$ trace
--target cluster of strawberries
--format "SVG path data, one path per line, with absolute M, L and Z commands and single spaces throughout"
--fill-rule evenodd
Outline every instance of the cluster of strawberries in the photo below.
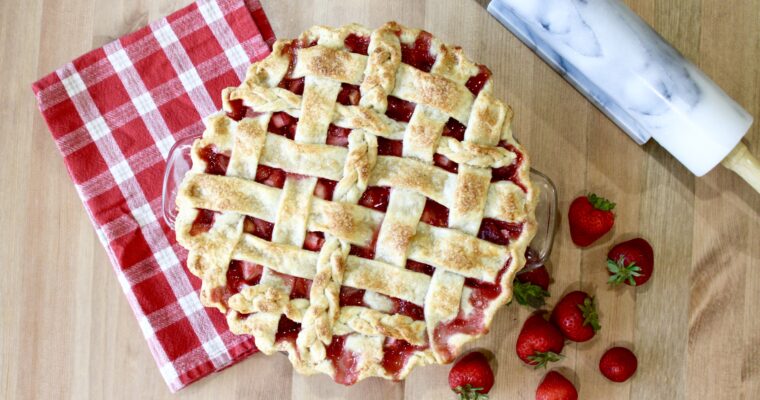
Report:
M 551 362 L 561 360 L 565 341 L 584 342 L 592 339 L 600 328 L 594 297 L 583 291 L 573 291 L 565 295 L 556 305 L 547 319 L 547 311 L 541 310 L 549 293 L 550 275 L 544 266 L 519 274 L 514 284 L 514 298 L 518 303 L 538 309 L 525 322 L 517 338 L 516 353 L 523 362 L 536 368 L 545 367 Z M 649 243 L 640 237 L 614 245 L 608 252 L 606 264 L 610 277 L 608 283 L 613 286 L 623 283 L 632 286 L 638 286 L 647 282 L 652 275 L 654 260 L 653 250 Z M 581 247 L 589 246 L 610 231 L 614 224 L 613 203 L 592 193 L 575 199 L 571 204 L 568 215 L 571 237 L 574 243 Z M 493 374 L 484 354 L 477 352 L 472 352 L 463 357 L 452 367 L 449 377 L 450 386 L 462 399 L 485 400 L 494 382 Z M 630 378 L 637 370 L 637 359 L 633 352 L 623 347 L 614 347 L 607 350 L 601 358 L 599 364 L 600 372 L 612 382 L 623 382 Z M 536 390 L 536 400 L 577 400 L 577 391 L 573 384 L 559 372 L 549 371 Z

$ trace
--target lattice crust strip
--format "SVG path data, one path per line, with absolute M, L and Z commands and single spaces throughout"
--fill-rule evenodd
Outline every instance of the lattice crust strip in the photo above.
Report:
M 285 351 L 299 373 L 327 373 L 340 383 L 351 384 L 370 375 L 402 380 L 416 365 L 452 362 L 465 343 L 487 333 L 495 311 L 511 298 L 511 281 L 525 262 L 524 253 L 535 232 L 534 212 L 537 193 L 530 183 L 528 157 L 511 135 L 512 110 L 493 96 L 489 70 L 470 61 L 458 47 L 447 46 L 428 33 L 391 22 L 373 31 L 355 24 L 336 28 L 314 26 L 294 41 L 276 41 L 272 55 L 250 67 L 243 85 L 222 91 L 224 111 L 207 119 L 204 135 L 192 145 L 193 166 L 180 186 L 176 227 L 178 241 L 189 250 L 188 269 L 202 280 L 201 297 L 203 304 L 225 313 L 232 333 L 253 335 L 263 353 Z

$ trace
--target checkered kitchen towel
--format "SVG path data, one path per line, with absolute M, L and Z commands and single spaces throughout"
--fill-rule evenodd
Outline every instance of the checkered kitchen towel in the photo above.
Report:
M 252 338 L 232 335 L 219 311 L 203 309 L 198 297 L 199 281 L 184 268 L 187 254 L 176 242 L 174 233 L 161 218 L 161 187 L 167 154 L 177 139 L 202 133 L 202 118 L 221 108 L 221 89 L 239 84 L 249 64 L 268 55 L 275 37 L 258 0 L 201 0 L 143 28 L 78 58 L 33 84 L 38 105 L 60 151 L 70 175 L 110 259 L 121 286 L 145 336 L 159 368 L 171 391 L 176 391 L 205 376 L 235 363 L 256 351 Z

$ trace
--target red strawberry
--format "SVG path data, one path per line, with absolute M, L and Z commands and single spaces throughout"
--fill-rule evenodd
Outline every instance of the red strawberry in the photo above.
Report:
M 523 272 L 517 275 L 516 280 L 513 285 L 513 291 L 515 300 L 520 304 L 524 305 L 528 305 L 535 308 L 541 308 L 545 303 L 545 298 L 550 296 L 548 289 L 550 282 L 550 277 L 544 265 L 529 271 Z
M 550 362 L 558 361 L 562 357 L 560 353 L 563 349 L 564 345 L 564 339 L 560 331 L 544 318 L 546 311 L 537 311 L 526 320 L 518 336 L 516 344 L 516 351 L 519 358 L 524 362 L 537 368 L 544 367 Z
M 647 241 L 641 238 L 637 238 L 617 244 L 608 252 L 607 268 L 611 276 L 607 282 L 616 286 L 623 282 L 632 286 L 637 286 L 646 283 L 650 278 L 653 272 L 654 256 L 652 247 Z
M 493 372 L 484 354 L 474 351 L 463 357 L 453 365 L 449 373 L 448 379 L 450 388 L 457 394 L 459 399 L 464 400 L 481 400 L 488 399 L 487 395 L 494 383 L 494 377 Z
M 578 400 L 578 394 L 573 384 L 569 380 L 559 373 L 555 371 L 549 371 L 546 375 L 536 390 L 536 400 Z
M 591 244 L 611 230 L 614 223 L 614 215 L 611 211 L 616 205 L 603 197 L 599 197 L 594 194 L 588 194 L 590 195 L 578 197 L 571 203 L 568 214 L 571 237 L 574 243 L 579 246 L 585 247 Z
M 628 349 L 623 347 L 613 347 L 605 352 L 605 353 L 600 360 L 599 367 L 602 374 L 610 380 L 614 382 L 623 382 L 630 378 L 635 372 L 637 368 L 637 359 L 634 353 Z
M 552 311 L 551 318 L 552 323 L 558 328 L 567 339 L 577 342 L 584 342 L 591 339 L 600 328 L 597 312 L 594 305 L 594 299 L 586 293 L 582 291 L 573 291 L 562 298 Z

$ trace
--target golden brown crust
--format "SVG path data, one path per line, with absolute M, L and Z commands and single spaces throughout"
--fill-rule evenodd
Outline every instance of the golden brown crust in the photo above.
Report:
M 485 334 L 495 311 L 511 298 L 511 281 L 525 262 L 524 252 L 536 229 L 534 212 L 537 195 L 529 180 L 529 158 L 511 135 L 512 109 L 493 97 L 491 80 L 474 96 L 464 84 L 483 69 L 467 58 L 459 47 L 452 47 L 425 33 L 436 60 L 429 73 L 402 63 L 401 46 L 412 46 L 422 32 L 391 22 L 373 31 L 355 24 L 335 28 L 316 26 L 304 32 L 297 41 L 277 41 L 271 55 L 250 67 L 244 84 L 222 91 L 223 108 L 229 112 L 236 99 L 259 114 L 236 122 L 221 114 L 209 118 L 204 136 L 192 146 L 193 169 L 184 179 L 177 198 L 179 213 L 176 224 L 178 242 L 189 250 L 188 269 L 203 280 L 200 296 L 204 305 L 224 311 L 232 333 L 253 335 L 262 352 L 286 351 L 297 372 L 336 375 L 335 367 L 327 358 L 327 348 L 335 335 L 345 336 L 344 347 L 355 354 L 358 379 L 374 376 L 401 380 L 417 365 L 449 362 L 467 342 Z M 465 285 L 465 277 L 501 285 L 497 298 L 483 305 L 483 329 L 474 334 L 436 335 L 436 328 L 458 316 L 470 313 L 472 288 Z M 263 266 L 259 284 L 246 286 L 225 301 L 224 292 L 231 259 Z M 504 247 L 476 237 L 484 217 L 523 225 L 521 234 Z M 402 369 L 394 374 L 383 368 L 385 338 L 406 341 L 420 349 L 414 350 Z M 525 190 L 511 181 L 491 183 L 491 170 L 512 164 L 517 155 L 498 144 L 507 142 L 524 155 L 516 174 Z M 386 213 L 357 205 L 369 186 L 391 186 Z M 271 117 L 278 111 L 299 119 L 293 139 L 267 132 Z M 416 104 L 409 123 L 396 121 L 385 115 L 390 95 Z M 448 227 L 442 228 L 422 222 L 427 198 L 449 208 Z M 208 165 L 201 154 L 208 146 L 230 158 L 225 177 L 205 173 Z M 288 172 L 282 189 L 255 182 L 259 165 Z M 292 48 L 298 54 L 290 78 L 305 77 L 303 96 L 277 86 L 289 72 Z M 275 340 L 281 315 L 302 325 L 295 341 Z M 274 223 L 271 241 L 249 234 L 247 216 Z M 360 85 L 359 105 L 339 105 L 336 99 L 344 83 Z M 351 130 L 347 148 L 326 144 L 330 124 Z M 403 141 L 403 157 L 379 155 L 378 137 Z M 349 52 L 344 41 L 351 33 L 370 38 L 367 56 Z M 341 286 L 364 290 L 363 306 L 341 306 Z M 199 208 L 216 212 L 208 232 L 193 230 Z M 337 181 L 331 200 L 316 197 L 317 177 Z M 295 277 L 312 281 L 307 299 L 290 299 Z M 407 302 L 424 308 L 424 322 L 398 312 L 396 302 Z M 450 117 L 465 125 L 464 140 L 442 135 Z M 319 252 L 304 249 L 307 232 L 321 232 L 325 239 Z M 348 255 L 352 246 L 374 246 L 374 260 Z M 433 164 L 436 153 L 459 165 L 455 174 Z M 408 259 L 436 268 L 432 276 L 406 268 Z

